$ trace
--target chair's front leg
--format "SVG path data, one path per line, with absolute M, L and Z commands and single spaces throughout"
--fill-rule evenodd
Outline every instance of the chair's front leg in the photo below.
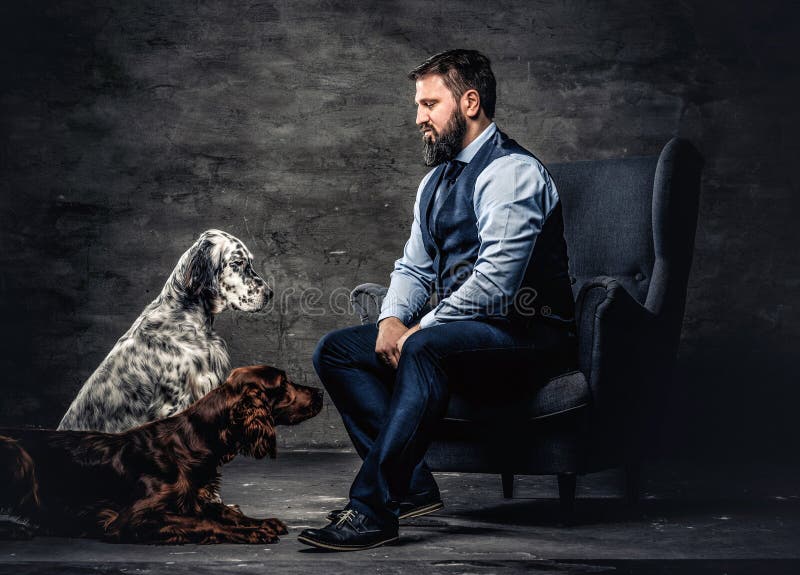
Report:
M 574 522 L 574 513 L 577 478 L 576 473 L 558 473 L 558 487 L 559 493 L 561 521 L 568 526 Z
M 511 473 L 502 473 L 501 476 L 502 481 L 503 495 L 505 499 L 509 499 L 513 498 L 514 482 L 514 475 Z

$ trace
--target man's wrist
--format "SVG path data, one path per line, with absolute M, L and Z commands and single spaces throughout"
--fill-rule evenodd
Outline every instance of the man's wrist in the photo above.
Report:
M 392 323 L 397 322 L 404 327 L 406 327 L 404 322 L 400 318 L 396 316 L 387 316 L 378 320 L 377 325 L 379 329 L 385 324 L 383 323 L 388 321 L 387 325 Z
M 406 335 L 410 335 L 421 329 L 421 325 L 418 323 L 416 324 L 415 324 L 407 330 Z

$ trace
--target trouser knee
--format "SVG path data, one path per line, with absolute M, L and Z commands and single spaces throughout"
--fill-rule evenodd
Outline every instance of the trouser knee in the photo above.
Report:
M 426 402 L 433 400 L 437 402 L 447 396 L 446 376 L 442 368 L 441 360 L 434 347 L 423 337 L 411 337 L 407 340 L 402 349 L 400 363 L 398 367 L 398 386 L 410 386 L 418 397 Z
M 424 369 L 437 367 L 440 362 L 438 355 L 431 344 L 425 336 L 426 334 L 417 333 L 409 337 L 403 345 L 398 369 L 407 369 L 413 366 Z
M 321 338 L 317 344 L 312 356 L 312 363 L 318 375 L 323 371 L 327 363 L 330 351 L 330 343 L 329 338 L 330 334 L 327 334 Z

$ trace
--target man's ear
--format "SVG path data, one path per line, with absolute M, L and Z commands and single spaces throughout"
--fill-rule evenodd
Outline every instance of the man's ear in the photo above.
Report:
M 477 118 L 481 111 L 481 100 L 478 91 L 474 89 L 469 89 L 462 95 L 460 103 L 463 115 L 469 118 Z

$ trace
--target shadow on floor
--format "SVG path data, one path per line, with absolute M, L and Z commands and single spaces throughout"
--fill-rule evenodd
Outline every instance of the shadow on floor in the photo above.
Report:
M 537 527 L 583 526 L 644 521 L 660 518 L 676 521 L 713 517 L 726 518 L 737 516 L 753 516 L 758 514 L 789 515 L 800 516 L 800 501 L 776 501 L 728 499 L 722 500 L 688 500 L 672 499 L 644 500 L 634 507 L 628 506 L 623 500 L 610 498 L 583 499 L 577 500 L 572 522 L 565 523 L 558 501 L 554 499 L 507 500 L 500 504 L 472 509 L 461 509 L 452 511 L 453 517 L 484 523 Z M 415 521 L 424 522 L 426 517 Z

